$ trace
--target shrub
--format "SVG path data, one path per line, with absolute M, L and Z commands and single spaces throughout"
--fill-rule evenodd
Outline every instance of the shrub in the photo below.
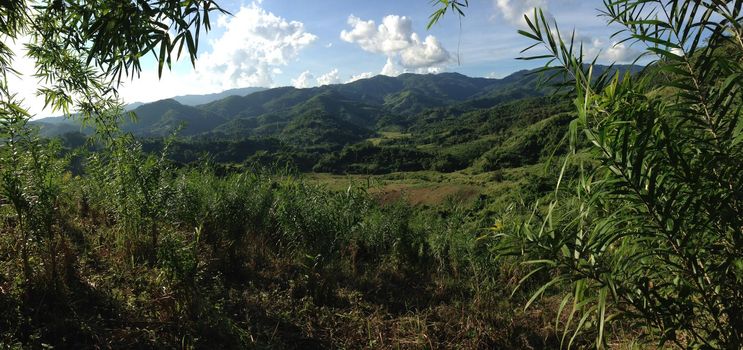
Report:
M 573 184 L 577 192 L 550 204 L 544 222 L 527 222 L 506 240 L 518 252 L 527 252 L 536 271 L 549 271 L 553 277 L 539 289 L 530 302 L 553 286 L 571 284 L 574 292 L 563 299 L 558 316 L 563 324 L 568 346 L 579 332 L 589 329 L 596 333 L 596 346 L 605 346 L 610 323 L 619 320 L 636 324 L 662 346 L 669 341 L 680 347 L 734 349 L 743 346 L 743 252 L 741 244 L 743 186 L 740 180 L 743 158 L 743 137 L 741 133 L 743 30 L 739 16 L 743 7 L 742 2 L 671 1 L 605 1 L 604 13 L 610 22 L 620 24 L 629 37 L 658 59 L 639 76 L 623 75 L 610 69 L 598 75 L 592 64 L 584 65 L 578 46 L 562 40 L 562 35 L 540 11 L 528 19 L 530 31 L 521 33 L 544 45 L 552 59 L 565 67 L 545 70 L 563 69 L 565 80 L 574 83 L 573 93 L 579 116 L 571 125 L 571 140 L 577 145 L 579 133 L 592 145 L 593 155 L 602 165 L 583 173 Z

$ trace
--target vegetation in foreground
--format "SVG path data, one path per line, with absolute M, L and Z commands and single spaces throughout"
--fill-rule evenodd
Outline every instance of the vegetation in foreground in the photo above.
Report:
M 606 1 L 604 14 L 660 59 L 636 77 L 583 64 L 582 52 L 537 10 L 522 34 L 537 41 L 562 68 L 561 86 L 571 86 L 578 117 L 568 125 L 572 155 L 541 168 L 561 173 L 554 181 L 531 182 L 495 198 L 480 198 L 468 206 L 450 199 L 440 206 L 413 206 L 393 198 L 376 198 L 354 186 L 337 192 L 290 174 L 272 171 L 217 172 L 211 165 L 176 168 L 166 155 L 174 140 L 163 141 L 160 154 L 144 152 L 140 142 L 115 128 L 122 109 L 109 99 L 83 104 L 83 120 L 98 122 L 97 151 L 62 152 L 58 143 L 40 140 L 3 79 L 0 88 L 3 92 L 0 253 L 0 341 L 10 347 L 205 347 L 376 347 L 380 348 L 633 346 L 614 339 L 632 339 L 681 348 L 738 349 L 742 342 L 741 174 L 743 147 L 741 132 L 741 65 L 743 45 L 740 16 L 743 3 L 675 1 Z M 64 46 L 108 68 L 102 77 L 64 50 L 56 50 L 55 41 L 87 42 L 54 29 L 59 8 L 40 6 L 37 18 L 18 17 L 22 2 L 6 8 L 2 32 L 15 37 L 32 20 L 38 45 L 31 48 L 41 67 L 39 75 L 74 72 L 66 86 L 43 92 L 50 103 L 65 108 L 73 95 L 107 97 L 108 78 L 137 63 L 138 55 L 111 56 L 112 52 L 133 50 L 106 31 L 98 38 L 104 47 Z M 200 14 L 202 3 L 165 2 L 143 14 L 134 31 L 148 27 L 149 20 L 178 17 L 180 8 Z M 189 29 L 201 19 L 176 23 L 192 57 L 195 52 Z M 512 149 L 495 148 L 488 152 L 512 168 Z M 319 125 L 309 116 L 299 116 L 298 133 Z M 170 61 L 170 39 L 161 38 L 161 64 Z M 70 10 L 72 26 L 87 27 L 77 18 L 83 7 Z M 10 52 L 0 45 L 5 76 Z M 461 10 L 465 3 L 442 1 L 443 7 Z M 391 140 L 409 139 L 399 129 Z
M 449 202 L 437 207 L 413 207 L 400 200 L 381 205 L 361 187 L 334 192 L 298 176 L 255 171 L 218 177 L 208 168 L 172 171 L 164 159 L 123 148 L 106 156 L 99 153 L 89 156 L 84 177 L 74 177 L 64 170 L 64 162 L 52 157 L 42 159 L 44 172 L 28 174 L 41 191 L 31 194 L 36 202 L 15 213 L 10 205 L 3 206 L 1 298 L 2 342 L 9 345 L 80 347 L 202 347 L 206 346 L 283 348 L 332 347 L 418 348 L 423 347 L 551 347 L 559 345 L 551 327 L 556 299 L 545 298 L 545 307 L 523 311 L 524 293 L 508 298 L 524 269 L 517 264 L 495 260 L 494 238 L 502 222 L 483 218 L 478 207 Z M 37 165 L 23 162 L 18 170 Z

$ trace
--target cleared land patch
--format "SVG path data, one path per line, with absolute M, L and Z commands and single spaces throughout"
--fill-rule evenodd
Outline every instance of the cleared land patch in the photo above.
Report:
M 383 131 L 379 133 L 379 137 L 372 138 L 366 139 L 376 146 L 378 146 L 385 140 L 392 140 L 399 139 L 408 138 L 412 135 L 409 133 L 404 133 L 393 131 Z

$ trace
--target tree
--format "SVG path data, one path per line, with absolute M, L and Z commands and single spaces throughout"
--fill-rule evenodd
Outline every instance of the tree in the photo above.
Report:
M 541 220 L 530 219 L 502 238 L 504 254 L 527 255 L 534 269 L 529 277 L 547 271 L 552 277 L 533 296 L 526 307 L 552 286 L 569 285 L 574 291 L 563 299 L 557 316 L 566 314 L 563 339 L 569 347 L 579 333 L 588 329 L 595 331 L 597 348 L 605 346 L 610 322 L 622 320 L 643 330 L 662 345 L 670 341 L 681 348 L 739 349 L 743 344 L 743 186 L 740 181 L 743 170 L 743 30 L 740 1 L 642 0 L 604 0 L 604 9 L 600 14 L 622 29 L 613 35 L 624 36 L 621 41 L 644 47 L 645 55 L 654 59 L 639 76 L 623 75 L 611 69 L 599 74 L 592 63 L 585 63 L 582 44 L 575 42 L 575 34 L 566 35 L 540 10 L 525 18 L 529 28 L 518 32 L 536 43 L 523 51 L 544 50 L 521 59 L 549 59 L 541 72 L 574 99 L 579 117 L 572 122 L 569 134 L 574 153 L 586 140 L 599 167 L 585 172 L 566 189 L 560 174 L 555 200 Z M 449 9 L 467 4 L 442 0 L 432 18 L 432 24 Z
M 431 0 L 431 3 L 435 6 L 437 6 L 436 10 L 429 16 L 429 22 L 427 26 L 429 29 L 443 17 L 450 10 L 460 16 L 461 19 L 465 14 L 464 10 L 469 4 L 469 0 Z
M 743 98 L 743 27 L 740 16 L 743 3 L 726 1 L 637 0 L 615 1 L 605 0 L 602 15 L 623 29 L 615 35 L 624 35 L 623 41 L 643 46 L 653 60 L 638 77 L 609 71 L 597 75 L 593 62 L 585 64 L 581 45 L 562 33 L 540 10 L 526 18 L 529 29 L 520 33 L 536 42 L 535 46 L 547 51 L 524 59 L 550 59 L 543 71 L 569 87 L 579 114 L 569 130 L 575 151 L 580 137 L 591 143 L 590 153 L 602 165 L 573 181 L 574 192 L 558 187 L 558 200 L 552 203 L 542 222 L 524 222 L 520 229 L 504 237 L 509 252 L 530 255 L 535 272 L 545 270 L 554 276 L 537 291 L 532 301 L 552 286 L 569 284 L 574 292 L 563 299 L 559 314 L 566 313 L 565 335 L 573 334 L 568 343 L 580 332 L 591 328 L 596 334 L 596 346 L 605 346 L 609 323 L 620 320 L 639 327 L 663 345 L 669 341 L 682 348 L 739 349 L 743 344 L 743 187 L 740 180 L 743 173 Z
M 0 6 L 0 63 L 0 203 L 9 203 L 15 213 L 17 240 L 20 244 L 19 253 L 26 282 L 33 277 L 30 253 L 32 242 L 44 243 L 48 264 L 43 264 L 51 282 L 56 282 L 56 267 L 58 206 L 63 164 L 54 148 L 44 141 L 27 125 L 31 116 L 8 85 L 8 76 L 18 74 L 12 67 L 14 54 L 8 45 L 9 41 L 24 40 L 28 57 L 34 61 L 38 78 L 43 82 L 36 92 L 45 98 L 45 107 L 70 115 L 74 108 L 82 122 L 95 124 L 97 130 L 111 144 L 124 150 L 130 147 L 124 139 L 113 141 L 122 111 L 117 89 L 122 79 L 140 75 L 141 59 L 151 53 L 159 64 L 159 74 L 184 52 L 195 63 L 201 29 L 210 30 L 210 12 L 225 12 L 212 0 L 163 1 L 147 0 L 126 1 L 114 0 L 61 0 L 33 2 L 10 0 Z
M 44 83 L 37 92 L 45 98 L 45 106 L 69 114 L 73 105 L 86 121 L 96 121 L 110 127 L 112 121 L 99 117 L 118 105 L 117 87 L 123 78 L 138 76 L 141 71 L 141 58 L 152 53 L 159 65 L 158 74 L 185 51 L 195 63 L 201 29 L 210 30 L 210 14 L 215 11 L 224 12 L 213 0 L 165 1 L 144 0 L 128 1 L 104 0 L 84 1 L 80 0 L 28 2 L 23 0 L 10 0 L 0 10 L 0 34 L 3 38 L 0 48 L 0 60 L 2 79 L 0 86 L 3 118 L 28 118 L 27 112 L 10 93 L 7 84 L 7 75 L 18 73 L 12 67 L 13 53 L 6 43 L 10 40 L 27 40 L 26 48 L 29 56 L 35 62 L 36 74 Z

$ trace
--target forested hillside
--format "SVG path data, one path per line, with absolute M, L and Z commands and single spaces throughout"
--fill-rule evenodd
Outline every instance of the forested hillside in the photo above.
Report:
M 553 349 L 557 348 L 636 349 L 740 349 L 743 345 L 743 62 L 743 1 L 604 1 L 600 16 L 619 28 L 609 56 L 594 50 L 601 40 L 584 43 L 585 35 L 565 32 L 542 9 L 528 8 L 521 27 L 523 62 L 543 61 L 543 68 L 516 72 L 502 79 L 471 78 L 457 73 L 380 75 L 343 84 L 337 69 L 315 79 L 307 69 L 291 84 L 316 87 L 241 88 L 208 95 L 183 95 L 154 102 L 124 105 L 119 94 L 123 78 L 136 78 L 150 62 L 160 77 L 180 59 L 206 58 L 208 80 L 236 79 L 249 72 L 280 74 L 289 61 L 301 62 L 293 50 L 317 40 L 300 22 L 285 20 L 263 9 L 260 0 L 242 8 L 234 18 L 213 1 L 11 1 L 0 8 L 0 263 L 0 348 L 365 349 Z M 455 60 L 432 34 L 423 41 L 406 17 L 389 15 L 379 24 L 349 15 L 341 40 L 367 53 L 386 56 L 388 74 L 398 64 L 424 72 Z M 10 88 L 19 81 L 12 40 L 22 40 L 44 106 L 67 116 L 34 120 L 22 97 Z M 259 43 L 256 54 L 220 55 L 199 50 L 200 35 L 210 30 L 215 15 L 224 40 L 211 41 L 212 48 Z M 470 1 L 436 1 L 429 28 L 450 12 L 464 17 Z M 643 48 L 645 66 L 602 66 L 595 62 L 638 54 L 630 43 Z M 510 16 L 523 14 L 508 1 L 494 4 Z M 252 27 L 255 17 L 288 34 Z M 569 12 L 585 4 L 570 1 Z M 259 66 L 242 65 L 266 57 Z
M 521 71 L 502 79 L 471 78 L 455 73 L 428 75 L 404 74 L 398 77 L 378 76 L 349 83 L 306 89 L 285 87 L 249 93 L 244 96 L 234 95 L 202 105 L 188 106 L 171 99 L 141 105 L 131 111 L 137 120 L 124 122 L 121 128 L 143 141 L 145 149 L 152 152 L 161 151 L 166 137 L 177 136 L 171 141 L 168 156 L 183 166 L 208 158 L 216 162 L 250 166 L 279 165 L 293 167 L 303 172 L 328 172 L 340 174 L 383 174 L 392 172 L 429 170 L 449 172 L 470 168 L 476 171 L 486 171 L 532 164 L 555 152 L 565 132 L 571 109 L 567 100 L 548 96 L 549 90 L 538 86 L 535 72 Z M 92 129 L 75 129 L 74 122 L 68 120 L 46 119 L 37 123 L 43 135 L 75 139 L 74 132 L 91 133 Z M 613 67 L 617 71 L 639 72 L 640 66 Z M 608 68 L 599 66 L 596 71 Z

